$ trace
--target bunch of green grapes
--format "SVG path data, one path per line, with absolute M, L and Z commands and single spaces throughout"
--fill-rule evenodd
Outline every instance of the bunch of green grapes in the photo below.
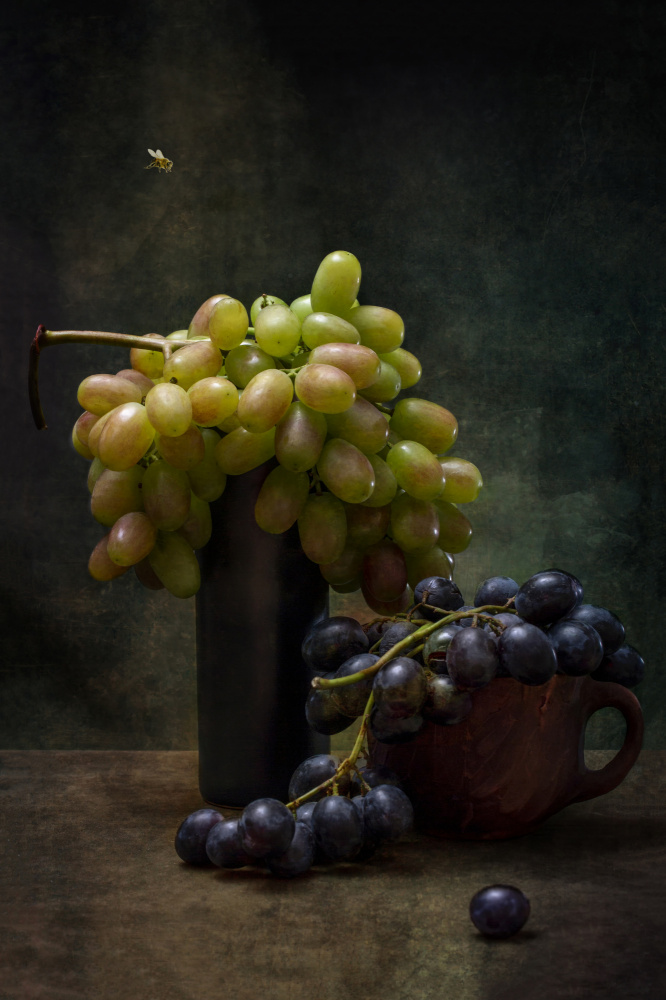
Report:
M 129 369 L 87 377 L 78 388 L 78 400 L 84 411 L 73 428 L 74 447 L 91 462 L 88 479 L 93 517 L 110 529 L 90 556 L 89 571 L 97 580 L 109 580 L 133 568 L 143 584 L 186 598 L 197 592 L 201 581 L 195 551 L 207 543 L 211 533 L 210 504 L 223 493 L 228 476 L 242 475 L 274 458 L 278 461 L 263 483 L 255 505 L 256 524 L 269 533 L 282 533 L 297 524 L 302 548 L 334 589 L 343 593 L 361 589 L 368 606 L 382 614 L 405 610 L 415 583 L 429 575 L 452 577 L 454 554 L 463 551 L 471 539 L 471 524 L 456 505 L 475 500 L 483 480 L 471 461 L 445 456 L 456 440 L 459 427 L 453 413 L 433 402 L 408 395 L 391 405 L 401 391 L 416 386 L 422 371 L 418 358 L 403 348 L 404 322 L 393 309 L 358 303 L 361 269 L 354 254 L 337 250 L 321 261 L 310 292 L 288 304 L 274 295 L 259 295 L 248 312 L 242 303 L 229 295 L 214 295 L 199 307 L 188 328 L 167 335 L 168 351 L 131 349 Z

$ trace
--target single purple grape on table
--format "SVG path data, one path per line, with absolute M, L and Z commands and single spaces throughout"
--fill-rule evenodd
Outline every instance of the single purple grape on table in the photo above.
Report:
M 264 797 L 251 802 L 243 809 L 239 821 L 242 849 L 253 858 L 265 858 L 271 855 L 282 855 L 288 848 L 293 837 L 295 821 L 292 813 L 283 803 L 274 798 Z
M 489 683 L 496 674 L 498 663 L 498 651 L 497 642 L 491 634 L 480 628 L 464 629 L 453 638 L 447 652 L 447 662 L 448 674 L 455 686 L 460 690 L 469 691 L 478 689 Z
M 412 622 L 404 621 L 400 621 L 392 624 L 383 634 L 377 651 L 380 657 L 390 651 L 394 645 L 406 638 L 418 629 L 418 625 Z
M 243 847 L 238 823 L 238 819 L 228 819 L 214 825 L 209 831 L 205 846 L 208 859 L 215 865 L 222 868 L 235 869 L 255 864 L 257 860 L 246 853 Z
M 423 668 L 414 660 L 405 656 L 398 656 L 388 662 L 374 675 L 373 691 L 376 708 L 387 718 L 397 719 L 410 717 L 418 713 L 425 701 L 427 686 L 426 678 Z
M 600 664 L 603 657 L 603 644 L 598 632 L 590 625 L 578 620 L 567 618 L 557 622 L 549 628 L 547 635 L 555 651 L 558 665 L 558 672 L 572 676 L 582 676 L 593 672 Z
M 426 723 L 422 713 L 407 718 L 395 719 L 388 718 L 376 708 L 371 711 L 369 726 L 370 732 L 377 741 L 388 744 L 399 744 L 412 742 Z
M 473 604 L 477 607 L 488 605 L 505 605 L 510 598 L 514 597 L 520 587 L 517 582 L 511 578 L 504 576 L 494 576 L 487 579 L 480 584 L 476 592 Z
M 356 862 L 366 861 L 375 854 L 380 843 L 379 838 L 371 835 L 367 829 L 365 823 L 365 808 L 366 796 L 359 794 L 350 800 L 357 810 L 361 819 L 362 829 L 362 844 L 360 849 L 353 859 Z
M 364 816 L 365 826 L 370 835 L 382 841 L 395 842 L 412 828 L 414 819 L 414 813 L 412 805 L 405 792 L 393 785 L 380 785 L 373 788 L 365 795 Z
M 645 663 L 639 652 L 632 646 L 626 643 L 608 656 L 603 658 L 600 665 L 591 675 L 596 680 L 614 682 L 629 688 L 636 686 L 643 680 L 645 669 Z
M 372 691 L 374 676 L 370 676 L 363 680 L 339 687 L 330 689 L 331 693 L 331 701 L 342 714 L 351 718 L 355 718 L 363 714 L 369 697 Z M 379 656 L 375 654 L 365 653 L 351 657 L 342 664 L 334 674 L 336 678 L 349 676 L 368 668 L 378 661 Z
M 484 935 L 493 938 L 507 938 L 518 932 L 525 924 L 530 914 L 530 902 L 521 890 L 511 885 L 498 884 L 485 887 L 477 892 L 472 898 L 469 911 L 471 920 L 476 928 Z
M 338 758 L 330 754 L 318 754 L 308 758 L 298 765 L 290 780 L 288 791 L 288 795 L 290 802 L 297 799 L 334 775 L 339 765 Z M 323 789 L 312 798 L 316 800 L 327 794 Z
M 539 572 L 527 580 L 519 589 L 516 595 L 514 604 L 517 614 L 527 622 L 536 625 L 545 625 L 550 624 L 569 614 L 579 602 L 575 577 L 558 570 Z
M 218 811 L 210 808 L 202 808 L 188 815 L 181 824 L 175 836 L 175 850 L 179 857 L 185 862 L 192 865 L 204 865 L 210 863 L 206 850 L 206 839 L 212 827 L 221 822 L 224 818 Z
M 419 607 L 418 612 L 423 618 L 434 621 L 442 617 L 448 612 L 454 612 L 461 608 L 465 603 L 461 592 L 454 582 L 444 577 L 432 576 L 424 579 L 417 584 L 414 590 L 414 600 L 417 605 L 427 604 L 435 607 Z
M 317 689 L 311 688 L 306 699 L 305 708 L 305 715 L 309 726 L 317 732 L 324 735 L 332 735 L 344 731 L 352 724 L 352 718 L 340 713 L 331 697 L 333 689 Z M 328 678 L 333 678 L 334 673 L 322 675 Z
M 315 844 L 314 837 L 311 827 L 304 822 L 296 820 L 294 832 L 291 843 L 285 852 L 281 855 L 268 857 L 266 861 L 267 866 L 274 875 L 285 878 L 292 878 L 304 874 L 313 866 L 315 854 Z
M 345 616 L 333 616 L 319 622 L 310 629 L 304 638 L 301 649 L 303 659 L 308 667 L 316 674 L 322 675 L 334 671 L 351 656 L 368 651 L 369 645 L 368 639 L 361 625 L 355 619 Z
M 430 633 L 425 640 L 423 653 L 424 661 L 430 670 L 439 674 L 448 674 L 446 660 L 448 649 L 453 638 L 461 629 L 461 624 L 452 622 Z
M 500 666 L 514 678 L 524 684 L 535 686 L 545 683 L 555 674 L 557 667 L 557 658 L 553 647 L 547 635 L 535 625 L 526 622 L 506 630 L 499 638 L 497 644 Z
M 428 680 L 428 693 L 422 712 L 423 717 L 428 721 L 440 725 L 454 725 L 462 721 L 471 711 L 473 703 L 472 698 L 469 692 L 458 690 L 449 676 L 443 675 L 436 675 Z
M 351 859 L 359 852 L 363 841 L 363 829 L 360 815 L 350 799 L 337 795 L 331 795 L 318 801 L 312 814 L 312 827 L 316 843 L 327 857 L 334 861 Z
M 619 618 L 612 612 L 604 608 L 586 604 L 579 604 L 566 618 L 582 622 L 591 626 L 597 631 L 601 638 L 605 655 L 609 655 L 619 649 L 625 640 L 625 630 Z

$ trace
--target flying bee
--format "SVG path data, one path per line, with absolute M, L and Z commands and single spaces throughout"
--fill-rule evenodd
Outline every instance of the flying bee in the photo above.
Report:
M 156 150 L 148 149 L 147 151 L 153 159 L 152 162 L 144 169 L 149 169 L 153 167 L 170 172 L 174 162 L 164 156 L 161 150 Z

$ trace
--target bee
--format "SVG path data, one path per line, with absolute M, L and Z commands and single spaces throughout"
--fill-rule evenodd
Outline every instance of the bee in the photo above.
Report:
M 147 151 L 153 159 L 152 162 L 144 169 L 149 169 L 153 167 L 170 172 L 174 163 L 164 156 L 161 150 L 156 150 L 148 149 Z

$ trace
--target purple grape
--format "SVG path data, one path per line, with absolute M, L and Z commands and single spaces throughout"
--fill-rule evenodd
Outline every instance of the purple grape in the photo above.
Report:
M 315 689 L 311 688 L 306 699 L 305 708 L 305 715 L 309 726 L 317 732 L 326 735 L 336 734 L 348 728 L 352 722 L 351 718 L 340 713 L 332 699 L 332 689 Z M 323 676 L 330 678 L 335 675 L 330 673 Z
M 619 618 L 612 612 L 604 608 L 586 604 L 579 604 L 566 618 L 579 621 L 592 626 L 601 637 L 604 653 L 607 656 L 619 649 L 625 639 L 625 630 Z
M 265 858 L 271 855 L 282 855 L 288 848 L 293 837 L 295 823 L 293 815 L 283 803 L 273 798 L 265 797 L 253 801 L 245 807 L 239 820 L 239 829 L 243 849 L 253 858 Z
M 600 664 L 603 657 L 603 644 L 598 632 L 592 626 L 580 621 L 568 618 L 553 624 L 547 634 L 556 654 L 559 672 L 572 676 L 582 676 L 595 670 Z
M 567 615 L 579 602 L 575 577 L 558 570 L 551 570 L 535 574 L 520 587 L 515 597 L 515 609 L 519 616 L 529 623 L 537 625 L 549 624 Z
M 643 680 L 645 669 L 645 663 L 639 652 L 632 646 L 624 643 L 619 649 L 603 659 L 599 667 L 591 675 L 595 680 L 615 682 L 629 688 L 634 687 Z
M 561 573 L 566 576 L 569 577 L 573 584 L 576 595 L 576 607 L 582 603 L 584 593 L 582 584 L 579 579 L 569 572 L 560 569 L 552 568 L 544 572 L 554 572 Z
M 380 784 L 390 784 L 402 789 L 402 782 L 398 775 L 391 769 L 383 765 L 379 765 L 367 766 L 358 770 L 366 784 L 372 788 Z M 361 785 L 357 776 L 352 777 L 352 794 L 356 795 L 361 793 Z
M 419 714 L 407 718 L 395 719 L 386 718 L 376 707 L 372 712 L 370 718 L 370 730 L 377 741 L 388 744 L 400 744 L 410 742 L 415 739 L 425 723 L 423 715 Z
M 425 640 L 423 653 L 425 662 L 430 670 L 439 674 L 446 674 L 448 670 L 446 660 L 448 649 L 453 638 L 461 629 L 461 625 L 453 622 L 434 630 Z
M 282 878 L 292 878 L 306 873 L 311 867 L 314 861 L 315 847 L 314 837 L 311 827 L 304 822 L 296 820 L 293 837 L 290 845 L 282 855 L 267 857 L 267 866 L 272 873 Z
M 500 666 L 516 679 L 524 684 L 535 686 L 545 683 L 555 674 L 557 667 L 557 658 L 553 647 L 547 635 L 535 625 L 526 622 L 508 629 L 500 636 L 497 644 Z
M 386 663 L 374 677 L 373 689 L 375 704 L 385 717 L 395 719 L 407 718 L 418 713 L 425 701 L 427 688 L 426 676 L 422 667 L 413 659 L 403 656 L 399 656 Z
M 412 828 L 414 817 L 413 807 L 407 795 L 400 789 L 392 785 L 380 785 L 373 788 L 365 795 L 364 818 L 365 826 L 371 836 L 384 841 L 395 842 Z
M 422 711 L 423 717 L 428 721 L 441 725 L 455 725 L 469 715 L 473 704 L 471 695 L 467 692 L 458 690 L 455 686 L 451 678 L 445 675 L 436 675 L 428 680 L 428 695 Z
M 355 718 L 363 714 L 373 686 L 374 676 L 370 676 L 364 680 L 355 682 L 341 687 L 331 689 L 331 700 L 340 713 L 348 717 Z M 342 664 L 335 673 L 335 677 L 346 677 L 372 666 L 379 658 L 377 654 L 364 653 L 351 657 Z
M 383 655 L 391 650 L 393 646 L 403 639 L 415 632 L 419 626 L 412 622 L 402 621 L 393 623 L 383 634 L 378 650 L 379 657 Z
M 463 629 L 452 640 L 447 653 L 448 674 L 455 686 L 460 690 L 467 691 L 479 689 L 489 683 L 496 674 L 498 663 L 498 653 L 497 644 L 493 636 L 482 628 Z
M 368 640 L 369 648 L 375 645 L 381 638 L 383 634 L 393 623 L 390 619 L 381 619 L 366 627 L 366 636 Z
M 363 844 L 363 828 L 361 818 L 358 811 L 350 799 L 337 795 L 331 795 L 317 802 L 312 815 L 312 827 L 316 843 L 327 857 L 334 861 L 351 859 L 357 854 Z
M 414 600 L 417 605 L 423 603 L 434 606 L 435 610 L 423 607 L 419 608 L 419 614 L 424 618 L 434 621 L 443 616 L 448 612 L 453 612 L 461 608 L 464 604 L 464 599 L 457 585 L 447 578 L 437 576 L 433 576 L 424 579 L 417 584 L 414 590 Z
M 290 801 L 297 799 L 334 775 L 339 764 L 338 758 L 329 754 L 318 754 L 308 758 L 301 763 L 293 773 L 289 783 L 288 796 Z M 327 792 L 323 790 L 313 796 L 315 800 L 324 796 Z
M 237 869 L 255 863 L 255 859 L 249 856 L 243 848 L 238 819 L 230 819 L 216 824 L 210 830 L 206 842 L 205 847 L 208 858 L 215 866 L 231 869 Z
M 360 624 L 354 618 L 343 616 L 334 616 L 319 622 L 310 629 L 303 641 L 301 651 L 306 665 L 316 674 L 322 675 L 336 670 L 341 664 L 354 655 L 367 652 L 369 645 L 368 639 Z
M 508 612 L 500 612 L 492 616 L 493 621 L 501 625 L 506 629 L 523 623 L 523 619 L 516 614 Z M 485 628 L 491 630 L 490 623 L 485 623 Z
M 484 935 L 494 938 L 507 938 L 518 932 L 525 924 L 530 914 L 530 903 L 522 891 L 514 886 L 500 884 L 488 886 L 478 891 L 473 897 L 470 903 L 470 918 L 477 929 Z
M 514 597 L 520 587 L 515 580 L 505 576 L 495 576 L 487 579 L 479 586 L 476 592 L 474 600 L 475 606 L 479 607 L 487 605 L 505 605 L 510 598 Z
M 474 623 L 474 617 L 470 616 L 457 620 L 457 624 L 463 627 L 472 627 Z M 468 605 L 464 605 L 458 609 L 458 612 L 469 612 L 475 610 L 475 606 Z
M 366 861 L 375 854 L 380 842 L 378 838 L 370 834 L 365 823 L 365 810 L 366 796 L 359 794 L 350 800 L 356 809 L 361 819 L 362 829 L 362 844 L 360 849 L 353 859 L 356 862 Z
M 181 824 L 176 834 L 175 841 L 175 850 L 179 857 L 185 862 L 192 865 L 201 865 L 208 864 L 209 860 L 206 850 L 206 839 L 212 827 L 221 822 L 224 818 L 218 811 L 210 808 L 202 808 L 188 815 Z

